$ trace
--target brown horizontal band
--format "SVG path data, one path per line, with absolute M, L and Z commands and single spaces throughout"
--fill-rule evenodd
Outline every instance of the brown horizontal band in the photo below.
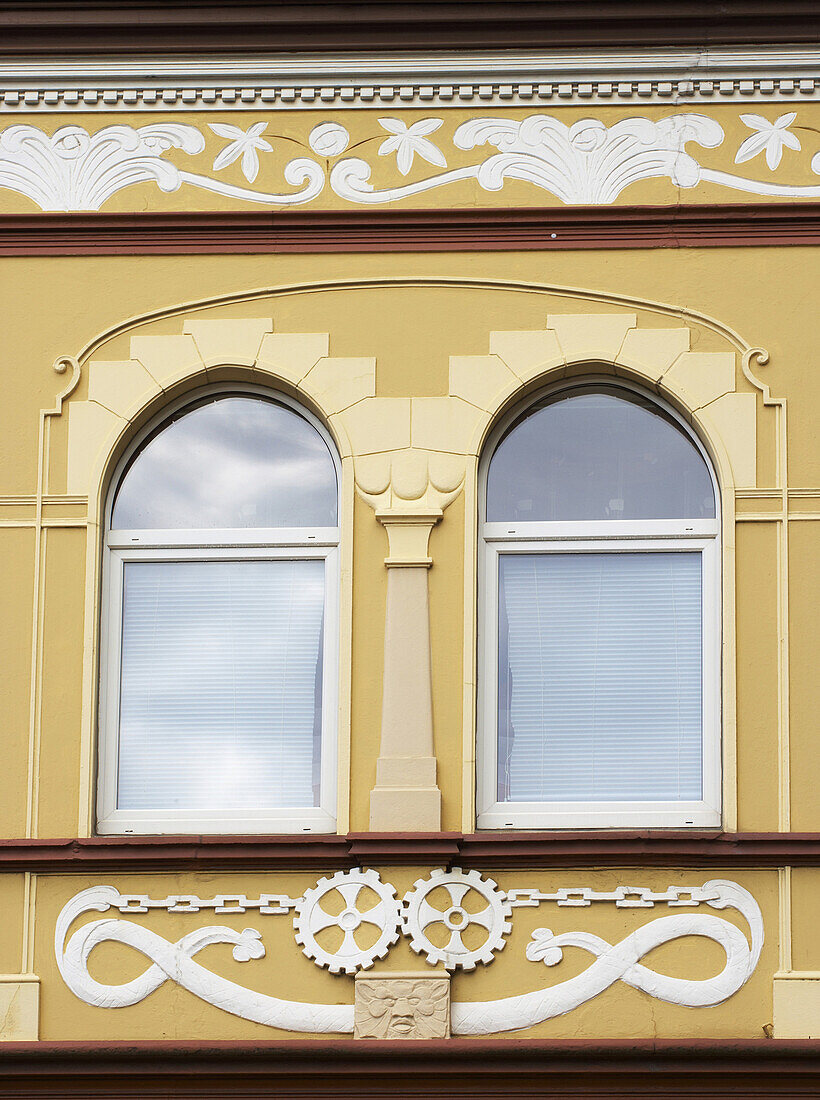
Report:
M 779 246 L 820 244 L 820 202 L 649 207 L 639 206 L 409 211 L 180 213 L 157 213 L 0 215 L 0 256 L 236 254 L 491 251 Z
M 154 1042 L 4 1043 L 0 1063 L 0 1087 L 4 1096 L 119 1097 L 369 1097 L 377 1098 L 440 1097 L 696 1097 L 700 1100 L 721 1100 L 728 1095 L 748 1098 L 817 1096 L 820 1045 L 812 1040 L 779 1041 L 762 1038 L 750 1041 L 702 1039 L 687 1040 L 537 1041 L 511 1038 L 430 1040 L 422 1042 L 333 1039 L 260 1042 Z
M 299 0 L 235 0 L 231 3 L 203 0 L 191 5 L 181 0 L 132 0 L 127 4 L 110 0 L 6 0 L 0 4 L 0 24 L 3 28 L 3 55 L 66 55 L 145 52 L 180 54 L 225 51 L 257 54 L 264 51 L 305 50 L 313 52 L 366 50 L 559 48 L 568 46 L 707 45 L 742 43 L 794 43 L 818 40 L 818 9 L 814 0 L 672 0 L 477 0 Z
M 269 836 L 101 837 L 82 839 L 0 839 L 0 871 L 123 873 L 142 871 L 258 871 L 301 870 L 320 871 L 357 866 L 402 865 L 455 865 L 477 869 L 627 867 L 759 868 L 785 866 L 820 866 L 820 833 L 723 833 L 692 831 L 599 832 L 493 832 L 469 834 L 374 834 Z

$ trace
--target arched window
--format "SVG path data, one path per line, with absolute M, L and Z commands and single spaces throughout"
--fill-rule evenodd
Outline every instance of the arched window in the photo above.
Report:
M 335 732 L 338 564 L 338 480 L 336 459 L 327 432 L 308 414 L 285 399 L 253 391 L 209 392 L 171 412 L 146 432 L 122 463 L 114 479 L 106 516 L 101 657 L 98 828 L 103 833 L 328 831 L 335 827 Z
M 670 409 L 625 385 L 604 382 L 555 390 L 501 424 L 483 469 L 486 489 L 481 527 L 483 612 L 480 642 L 479 826 L 488 828 L 635 827 L 716 826 L 720 821 L 720 634 L 719 529 L 716 482 L 699 442 Z

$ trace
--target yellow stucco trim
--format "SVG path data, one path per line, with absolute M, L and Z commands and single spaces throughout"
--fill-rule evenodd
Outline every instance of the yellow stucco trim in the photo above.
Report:
M 463 484 L 473 513 L 475 461 L 494 416 L 528 383 L 571 375 L 609 361 L 615 371 L 654 385 L 687 412 L 712 453 L 723 488 L 723 517 L 727 549 L 733 546 L 734 490 L 756 486 L 755 394 L 728 388 L 736 350 L 741 352 L 744 377 L 779 409 L 778 478 L 784 483 L 785 402 L 772 398 L 748 368 L 752 358 L 766 359 L 728 326 L 706 315 L 647 300 L 574 288 L 505 280 L 442 278 L 337 280 L 264 289 L 171 307 L 119 325 L 91 341 L 79 358 L 90 361 L 88 401 L 72 403 L 69 419 L 69 491 L 79 498 L 89 492 L 89 529 L 98 529 L 102 470 L 131 422 L 169 386 L 189 384 L 229 361 L 253 374 L 304 390 L 328 421 L 344 458 L 354 456 L 357 489 L 374 506 L 385 506 L 384 492 L 416 500 L 428 493 L 451 495 Z M 554 295 L 588 303 L 605 303 L 608 313 L 552 314 L 545 330 L 491 333 L 488 356 L 452 356 L 450 392 L 447 397 L 385 398 L 375 396 L 373 359 L 330 360 L 327 334 L 277 334 L 267 318 L 204 319 L 196 315 L 219 304 L 249 303 L 286 295 L 353 288 L 454 286 Z M 133 335 L 130 361 L 107 364 L 92 358 L 115 334 L 190 312 L 181 335 Z M 736 796 L 733 763 L 734 705 L 725 707 L 726 771 L 726 827 L 736 820 Z M 733 351 L 691 353 L 691 332 L 697 325 L 716 333 Z M 788 751 L 787 708 L 781 702 L 781 820 L 788 802 Z M 90 830 L 91 743 L 84 744 L 81 831 Z M 86 700 L 93 697 L 96 602 L 87 619 Z M 660 329 L 637 324 L 637 308 L 673 318 L 679 326 Z M 733 578 L 724 578 L 724 620 L 727 632 L 734 629 Z M 464 673 L 465 727 L 475 728 L 471 703 L 475 672 Z M 734 696 L 734 678 L 727 668 L 723 693 Z M 472 798 L 464 800 L 464 819 L 472 821 Z M 96 566 L 89 574 L 89 592 L 96 592 Z M 465 746 L 465 767 L 472 769 L 473 750 Z M 466 615 L 465 634 L 473 635 L 472 613 Z M 781 682 L 787 669 L 787 650 L 784 646 Z M 84 729 L 94 725 L 84 711 Z M 731 651 L 734 638 L 725 637 L 726 648 Z M 89 563 L 96 555 L 90 540 Z
M 129 361 L 89 360 L 88 400 L 75 402 L 69 410 L 68 451 L 68 485 L 89 498 L 87 558 L 86 616 L 80 801 L 78 815 L 79 836 L 91 835 L 93 819 L 93 767 L 96 720 L 97 637 L 99 576 L 99 533 L 104 522 L 102 509 L 113 456 L 121 452 L 123 441 L 161 395 L 173 387 L 214 380 L 222 368 L 242 367 L 250 380 L 301 388 L 332 427 L 342 455 L 342 522 L 340 547 L 342 578 L 340 617 L 340 676 L 338 744 L 337 828 L 345 833 L 349 828 L 350 710 L 351 657 L 353 472 L 348 435 L 337 415 L 349 406 L 372 396 L 375 388 L 375 359 L 334 359 L 327 356 L 327 334 L 274 334 L 271 318 L 185 319 L 182 334 L 132 336 Z
M 39 1039 L 39 1006 L 40 978 L 32 973 L 18 975 L 0 975 L 0 1043 L 5 1042 L 31 1041 Z

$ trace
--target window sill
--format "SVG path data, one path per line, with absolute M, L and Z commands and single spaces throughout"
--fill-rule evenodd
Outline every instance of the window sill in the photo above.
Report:
M 716 830 L 630 830 L 563 831 L 408 834 L 377 834 L 261 836 L 170 836 L 0 840 L 0 871 L 110 873 L 204 871 L 324 871 L 363 865 L 456 865 L 477 869 L 654 866 L 734 869 L 741 867 L 820 866 L 820 833 L 724 833 Z

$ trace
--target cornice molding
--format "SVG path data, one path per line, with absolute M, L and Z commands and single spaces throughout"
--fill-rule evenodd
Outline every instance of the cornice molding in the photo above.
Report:
M 20 56 L 79 56 L 85 53 L 218 53 L 228 50 L 249 54 L 266 50 L 325 51 L 428 49 L 432 41 L 443 49 L 509 48 L 514 49 L 607 46 L 818 42 L 820 22 L 816 2 L 806 0 L 690 0 L 662 3 L 650 0 L 452 0 L 240 0 L 227 4 L 222 0 L 132 0 L 127 4 L 113 0 L 3 0 L 0 4 L 4 54 Z
M 482 251 L 537 251 L 635 248 L 791 246 L 820 244 L 820 202 L 673 206 L 564 207 L 505 210 L 448 209 L 424 211 L 304 212 L 81 214 L 0 215 L 0 256 L 245 254 Z
M 820 867 L 820 833 L 737 833 L 669 831 L 558 832 L 452 833 L 352 833 L 345 836 L 284 836 L 98 837 L 82 839 L 0 840 L 0 872 L 123 874 L 150 871 L 173 873 L 211 871 L 324 871 L 357 866 L 373 866 L 442 864 L 495 871 L 508 868 L 547 869 L 602 867 L 729 868 Z
M 348 108 L 379 109 L 514 106 L 658 103 L 671 107 L 699 103 L 800 102 L 820 98 L 820 45 L 787 48 L 593 49 L 574 51 L 391 53 L 329 56 L 316 53 L 239 55 L 191 59 L 183 57 L 116 57 L 79 60 L 7 59 L 0 62 L 0 113 L 225 111 Z
M 223 1097 L 240 1093 L 244 1097 L 416 1097 L 580 1096 L 587 1097 L 657 1097 L 662 1094 L 706 1100 L 722 1100 L 726 1097 L 815 1097 L 820 1054 L 815 1040 L 758 1040 L 712 1039 L 537 1040 L 514 1038 L 428 1040 L 421 1042 L 390 1040 L 301 1039 L 267 1042 L 179 1042 L 113 1041 L 4 1043 L 0 1079 L 8 1095 L 107 1097 Z

